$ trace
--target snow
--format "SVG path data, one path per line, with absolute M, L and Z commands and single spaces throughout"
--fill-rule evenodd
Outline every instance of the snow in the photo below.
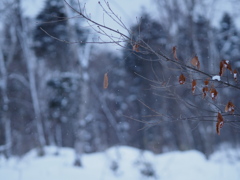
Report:
M 212 76 L 212 80 L 216 80 L 221 81 L 221 77 L 218 75 L 214 75 L 216 76 Z
M 83 168 L 73 166 L 74 156 L 74 151 L 70 148 L 61 148 L 59 151 L 59 155 L 56 155 L 56 147 L 45 147 L 46 155 L 43 157 L 38 157 L 35 149 L 31 151 L 21 158 L 11 158 L 7 160 L 2 156 L 0 156 L 0 176 L 2 180 L 64 180 L 68 179 L 75 180 L 79 179 L 110 180 L 154 179 L 169 180 L 192 180 L 190 179 L 199 180 L 224 180 L 228 179 L 235 180 L 240 180 L 240 156 L 239 151 L 232 149 L 216 152 L 210 156 L 208 161 L 203 154 L 195 150 L 180 152 L 180 151 L 165 153 L 158 155 L 156 155 L 148 151 L 141 151 L 137 149 L 125 146 L 118 147 L 113 147 L 105 151 L 100 153 L 86 154 L 82 156 Z M 144 176 L 144 172 L 153 172 L 152 177 L 148 177 Z

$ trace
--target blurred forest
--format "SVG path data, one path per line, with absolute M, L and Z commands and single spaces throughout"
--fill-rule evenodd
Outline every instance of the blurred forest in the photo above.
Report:
M 201 90 L 196 90 L 196 95 L 192 95 L 190 82 L 183 86 L 178 83 L 179 71 L 166 64 L 154 60 L 154 56 L 146 53 L 140 58 L 137 52 L 133 52 L 130 44 L 126 43 L 120 54 L 109 50 L 96 51 L 95 43 L 80 43 L 70 44 L 61 42 L 46 34 L 40 27 L 53 36 L 69 42 L 80 41 L 91 41 L 95 36 L 84 26 L 82 19 L 64 20 L 72 15 L 69 9 L 63 1 L 55 0 L 46 0 L 44 7 L 35 19 L 24 17 L 20 5 L 21 0 L 3 1 L 1 7 L 0 52 L 0 153 L 4 153 L 7 157 L 14 155 L 22 155 L 31 149 L 37 147 L 40 155 L 44 155 L 44 145 L 54 145 L 58 147 L 74 147 L 76 152 L 76 165 L 81 165 L 80 157 L 82 153 L 88 153 L 102 151 L 109 147 L 117 145 L 126 145 L 149 150 L 158 153 L 175 150 L 197 149 L 208 156 L 223 142 L 235 147 L 240 145 L 240 123 L 226 123 L 219 137 L 216 133 L 216 111 L 211 111 L 214 109 L 211 98 L 207 97 L 203 102 Z M 160 50 L 173 59 L 172 47 L 176 45 L 178 59 L 189 61 L 196 54 L 198 55 L 201 65 L 205 72 L 212 74 L 219 74 L 219 62 L 223 59 L 228 59 L 233 67 L 239 71 L 240 65 L 240 33 L 229 14 L 224 14 L 218 28 L 211 27 L 210 20 L 201 15 L 196 17 L 191 10 L 202 1 L 186 1 L 188 10 L 184 12 L 176 6 L 172 7 L 157 1 L 155 5 L 169 14 L 158 21 L 154 20 L 146 12 L 139 15 L 141 22 L 131 25 L 131 37 L 137 41 L 139 37 L 149 44 L 156 51 Z M 226 99 L 234 102 L 236 115 L 240 106 L 239 91 L 228 87 L 217 86 L 220 94 L 216 101 L 224 107 Z M 108 73 L 109 85 L 107 89 L 103 89 L 103 78 L 105 73 Z M 144 128 L 145 124 L 136 120 L 143 120 L 157 123 L 153 126 Z M 170 83 L 174 86 L 167 88 L 161 83 L 155 83 L 151 81 Z M 197 116 L 202 118 L 184 120 L 178 117 L 195 117 Z M 230 79 L 230 72 L 225 72 L 224 79 Z M 158 118 L 158 113 L 164 115 Z M 239 83 L 233 83 L 239 87 Z M 169 30 L 174 28 L 174 32 Z M 193 75 L 198 78 L 197 74 Z

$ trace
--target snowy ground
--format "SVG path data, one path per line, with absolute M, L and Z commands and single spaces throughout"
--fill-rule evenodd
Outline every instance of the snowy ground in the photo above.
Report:
M 47 156 L 43 157 L 37 157 L 35 149 L 33 150 L 20 159 L 18 158 L 12 158 L 7 160 L 0 155 L 0 179 L 3 180 L 81 180 L 134 180 L 150 179 L 171 180 L 240 180 L 240 155 L 239 151 L 233 150 L 226 150 L 214 153 L 208 161 L 203 154 L 197 151 L 175 152 L 166 153 L 159 155 L 155 155 L 152 153 L 147 151 L 143 152 L 133 148 L 123 146 L 121 147 L 114 147 L 109 149 L 103 153 L 97 153 L 85 155 L 82 157 L 84 168 L 73 167 L 74 151 L 69 148 L 62 148 L 59 155 L 55 155 L 56 148 L 52 147 L 46 147 Z

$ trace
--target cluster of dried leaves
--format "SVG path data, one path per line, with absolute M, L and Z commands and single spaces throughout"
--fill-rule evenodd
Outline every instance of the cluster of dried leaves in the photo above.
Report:
M 208 78 L 204 81 L 204 85 L 202 89 L 203 96 L 203 100 L 205 98 L 208 92 L 209 92 L 210 96 L 212 100 L 216 100 L 216 98 L 218 94 L 217 90 L 214 88 L 214 84 L 211 84 L 211 86 L 209 89 L 209 82 L 210 78 Z M 219 76 L 221 76 L 224 74 L 225 70 L 229 70 L 232 75 L 233 73 L 233 77 L 236 82 L 237 80 L 237 75 L 238 73 L 236 69 L 234 70 L 233 71 L 229 61 L 227 60 L 222 60 L 220 63 L 220 69 Z M 216 131 L 219 136 L 220 134 L 220 130 L 223 126 L 224 122 L 224 120 L 222 115 L 219 111 L 217 116 Z M 226 104 L 225 108 L 225 112 L 233 114 L 234 112 L 235 105 L 230 101 Z M 190 63 L 199 70 L 200 68 L 200 63 L 198 58 L 199 57 L 195 55 L 191 60 Z M 193 95 L 195 93 L 197 85 L 197 80 L 193 79 L 191 83 L 192 91 Z M 179 77 L 179 84 L 183 85 L 186 81 L 186 78 L 182 73 Z M 176 47 L 175 45 L 172 49 L 174 59 L 178 61 Z
M 210 79 L 208 79 L 204 81 L 204 85 L 202 89 L 203 96 L 203 100 L 204 99 L 209 91 L 210 95 L 210 98 L 211 96 L 212 100 L 215 100 L 218 94 L 217 90 L 214 88 L 214 84 L 213 83 L 210 89 L 208 88 L 209 80 Z M 197 84 L 197 80 L 193 79 L 191 84 L 192 88 L 192 93 L 194 94 L 196 90 Z M 179 82 L 181 85 L 185 83 L 186 79 L 186 78 L 182 73 L 179 77 Z
M 223 126 L 224 122 L 224 120 L 221 113 L 218 112 L 216 127 L 216 131 L 219 136 L 220 134 L 220 130 Z M 232 115 L 234 112 L 234 108 L 235 106 L 230 100 L 225 107 L 225 112 L 230 112 Z
M 223 60 L 220 62 L 220 66 L 219 64 L 220 68 L 219 74 L 221 77 L 224 73 L 226 69 L 229 70 L 229 71 L 232 75 L 233 72 L 233 77 L 236 82 L 237 80 L 237 70 L 236 69 L 232 70 L 232 68 L 230 64 L 229 60 Z
M 210 78 L 208 78 L 204 81 L 204 85 L 202 89 L 203 97 L 203 99 L 205 99 L 207 95 L 207 93 L 209 93 L 212 100 L 216 100 L 218 93 L 214 86 L 214 84 L 211 84 L 211 86 L 209 89 L 209 82 Z M 236 69 L 233 71 L 230 64 L 228 60 L 222 60 L 220 63 L 220 67 L 219 76 L 222 76 L 227 68 L 230 72 L 232 74 L 235 81 L 237 81 L 237 74 L 238 74 Z M 219 111 L 217 116 L 216 131 L 219 136 L 220 134 L 220 130 L 223 126 L 224 122 L 224 120 L 222 115 Z M 199 70 L 200 70 L 200 62 L 197 55 L 195 55 L 191 60 L 190 62 L 191 64 L 192 65 Z M 226 113 L 228 112 L 232 114 L 234 113 L 234 108 L 235 106 L 230 100 L 225 107 L 225 111 Z M 104 89 L 108 88 L 108 73 L 105 73 L 104 76 L 103 87 Z M 195 93 L 197 85 L 197 80 L 193 79 L 191 83 L 192 91 L 193 95 Z M 185 78 L 184 74 L 180 74 L 179 79 L 179 84 L 183 85 L 186 81 L 186 76 Z M 173 56 L 176 61 L 180 61 L 179 60 L 177 56 L 177 49 L 175 45 L 172 49 Z M 136 43 L 132 46 L 132 50 L 135 52 L 139 52 L 139 45 L 140 44 Z

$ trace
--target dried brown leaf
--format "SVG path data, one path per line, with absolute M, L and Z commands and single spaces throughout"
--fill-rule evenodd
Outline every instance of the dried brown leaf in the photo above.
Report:
M 105 73 L 104 75 L 103 88 L 106 89 L 108 88 L 108 73 Z
M 179 82 L 180 84 L 184 84 L 186 80 L 185 76 L 182 74 L 179 76 Z
M 194 95 L 196 88 L 197 82 L 198 81 L 194 80 L 192 82 L 192 92 Z
M 178 60 L 177 55 L 177 49 L 175 45 L 172 49 L 173 55 L 175 60 Z
M 219 75 L 222 76 L 226 68 L 227 69 L 231 72 L 229 73 L 232 73 L 232 69 L 230 64 L 228 60 L 222 60 L 220 63 L 220 70 Z
M 199 69 L 200 69 L 200 63 L 198 59 L 198 56 L 194 56 L 191 61 L 191 64 Z
M 217 134 L 220 135 L 220 129 L 223 127 L 224 121 L 222 116 L 221 113 L 218 112 L 217 120 L 216 129 Z
M 230 100 L 225 107 L 225 112 L 230 112 L 232 115 L 234 112 L 234 108 L 235 106 Z
M 205 88 L 204 86 L 202 90 L 203 92 L 203 98 L 207 97 L 206 96 L 207 91 L 208 93 L 208 87 L 206 85 Z
M 222 76 L 224 71 L 224 61 L 221 61 L 220 64 L 220 68 L 219 75 Z
M 227 60 L 222 60 L 224 64 L 224 66 L 226 69 L 229 63 L 229 61 Z
M 133 51 L 138 52 L 139 52 L 139 44 L 135 43 L 133 46 Z
M 218 95 L 218 93 L 215 88 L 211 88 L 210 93 L 212 100 L 215 100 L 217 95 Z
M 208 86 L 209 82 L 209 78 L 208 78 L 204 81 L 204 85 L 207 86 Z

